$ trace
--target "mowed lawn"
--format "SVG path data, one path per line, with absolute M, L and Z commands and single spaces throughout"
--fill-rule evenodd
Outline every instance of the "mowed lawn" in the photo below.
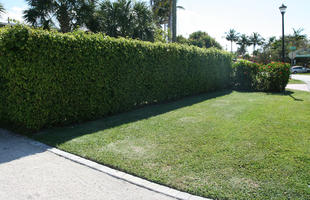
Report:
M 157 105 L 148 106 L 137 110 L 95 121 L 68 127 L 47 130 L 33 136 L 35 139 L 64 150 L 146 179 L 184 191 L 194 194 L 215 199 L 310 199 L 310 93 L 294 91 L 274 94 L 268 93 L 254 93 L 230 91 L 222 91 L 183 99 L 178 101 Z
M 310 73 L 298 73 L 298 75 L 310 75 Z
M 291 79 L 290 79 L 288 84 L 307 84 L 304 82 L 299 80 Z

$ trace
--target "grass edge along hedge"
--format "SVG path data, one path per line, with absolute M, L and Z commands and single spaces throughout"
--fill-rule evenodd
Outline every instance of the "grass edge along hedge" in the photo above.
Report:
M 175 99 L 190 95 L 217 90 L 228 87 L 230 83 L 231 65 L 231 55 L 226 52 L 213 49 L 204 49 L 174 44 L 153 43 L 121 38 L 119 39 L 107 37 L 101 34 L 89 34 L 78 32 L 65 34 L 35 29 L 20 25 L 13 27 L 8 27 L 0 29 L 0 123 L 9 124 L 20 131 L 27 132 L 34 132 L 43 128 L 73 123 L 95 119 L 115 113 L 126 111 L 141 105 Z

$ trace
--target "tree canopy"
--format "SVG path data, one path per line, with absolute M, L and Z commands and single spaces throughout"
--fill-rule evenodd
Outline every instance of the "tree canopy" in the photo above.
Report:
M 102 32 L 110 36 L 115 37 L 132 37 L 130 38 L 152 41 L 154 40 L 155 27 L 156 28 L 153 18 L 152 10 L 150 10 L 145 2 L 136 2 L 124 0 L 118 0 L 113 2 L 109 0 L 104 0 L 99 6 L 99 8 L 96 12 L 96 19 L 98 23 L 98 27 L 91 31 L 98 32 Z
M 0 15 L 1 17 L 1 13 L 2 15 L 5 11 L 4 7 L 0 2 Z
M 233 50 L 233 46 L 232 48 L 233 42 L 237 42 L 239 38 L 239 33 L 237 32 L 235 31 L 237 30 L 231 29 L 230 28 L 229 32 L 224 33 L 226 34 L 226 38 L 225 36 L 226 40 L 227 40 L 231 42 L 231 53 Z
M 208 35 L 208 33 L 200 31 L 198 31 L 191 34 L 190 33 L 189 40 L 189 44 L 203 48 L 207 48 L 214 47 L 220 49 L 222 49 L 222 47 L 215 39 Z
M 69 32 L 76 28 L 89 22 L 89 17 L 87 16 L 92 16 L 95 6 L 97 0 L 26 0 L 30 8 L 24 11 L 24 17 L 27 22 L 34 26 L 41 26 L 45 29 L 49 29 L 50 27 L 55 25 L 55 19 L 58 23 L 62 32 Z

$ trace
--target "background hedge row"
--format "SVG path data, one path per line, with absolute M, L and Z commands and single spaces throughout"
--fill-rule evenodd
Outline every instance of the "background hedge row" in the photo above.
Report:
M 32 29 L 21 26 L 0 29 L 0 123 L 8 123 L 20 129 L 35 131 L 42 128 L 94 119 L 111 114 L 128 110 L 140 105 L 176 99 L 185 96 L 222 89 L 230 85 L 231 63 L 231 57 L 229 53 L 213 49 L 206 50 L 198 48 L 174 44 L 151 43 L 133 40 L 110 38 L 100 34 L 87 34 L 78 32 L 65 34 Z
M 244 90 L 249 90 L 269 92 L 280 92 L 284 91 L 287 84 L 289 80 L 290 74 L 290 65 L 286 63 L 273 62 L 266 65 L 259 64 L 250 62 L 245 60 L 241 60 L 233 64 L 232 76 L 233 86 L 235 89 Z

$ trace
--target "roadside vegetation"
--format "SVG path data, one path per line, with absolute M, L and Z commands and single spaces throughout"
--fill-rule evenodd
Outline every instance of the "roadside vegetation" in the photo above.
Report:
M 280 60 L 281 38 L 272 37 L 267 40 L 255 32 L 249 36 L 230 29 L 225 38 L 231 42 L 231 53 L 223 51 L 221 45 L 206 32 L 198 31 L 190 34 L 189 39 L 179 35 L 176 43 L 171 44 L 171 34 L 172 0 L 152 0 L 149 6 L 144 2 L 123 0 L 72 0 L 68 1 L 40 0 L 26 0 L 29 5 L 23 16 L 31 26 L 19 24 L 0 28 L 0 127 L 9 127 L 44 143 L 146 179 L 197 195 L 217 199 L 310 199 L 309 183 L 310 177 L 310 96 L 308 92 L 285 91 L 286 83 L 299 84 L 304 82 L 290 79 L 290 64 L 270 61 Z M 309 42 L 301 29 L 294 30 L 294 34 L 287 37 L 285 42 L 301 48 L 309 47 Z M 235 55 L 252 61 L 241 60 L 232 63 L 234 43 L 239 46 Z M 249 55 L 246 49 L 253 45 L 253 56 Z M 0 15 L 5 11 L 0 3 Z
M 231 46 L 230 51 L 237 57 L 253 61 L 254 62 L 267 64 L 273 61 L 281 61 L 282 43 L 282 38 L 274 36 L 267 38 L 263 38 L 258 32 L 254 32 L 250 35 L 242 34 L 231 28 L 229 31 L 225 33 L 226 40 L 230 42 Z M 294 28 L 291 34 L 285 36 L 285 52 L 292 52 L 291 47 L 295 47 L 295 50 L 305 49 L 310 48 L 310 44 L 307 35 L 303 33 L 305 29 L 301 28 L 295 29 Z M 309 65 L 309 59 L 303 58 L 298 59 L 296 64 L 302 66 L 305 64 Z M 285 62 L 292 63 L 288 55 L 285 58 Z M 253 47 L 252 55 L 248 50 L 249 47 Z M 237 45 L 237 49 L 234 50 L 234 45 Z
M 78 155 L 149 180 L 195 194 L 215 199 L 309 199 L 310 161 L 310 125 L 309 121 L 310 111 L 310 96 L 308 92 L 288 91 L 284 93 L 256 93 L 223 91 L 187 98 L 174 102 L 146 107 L 130 112 L 87 123 L 60 128 L 49 129 L 32 136 L 37 140 Z
M 291 79 L 290 79 L 288 84 L 305 84 L 305 82 L 299 80 Z

